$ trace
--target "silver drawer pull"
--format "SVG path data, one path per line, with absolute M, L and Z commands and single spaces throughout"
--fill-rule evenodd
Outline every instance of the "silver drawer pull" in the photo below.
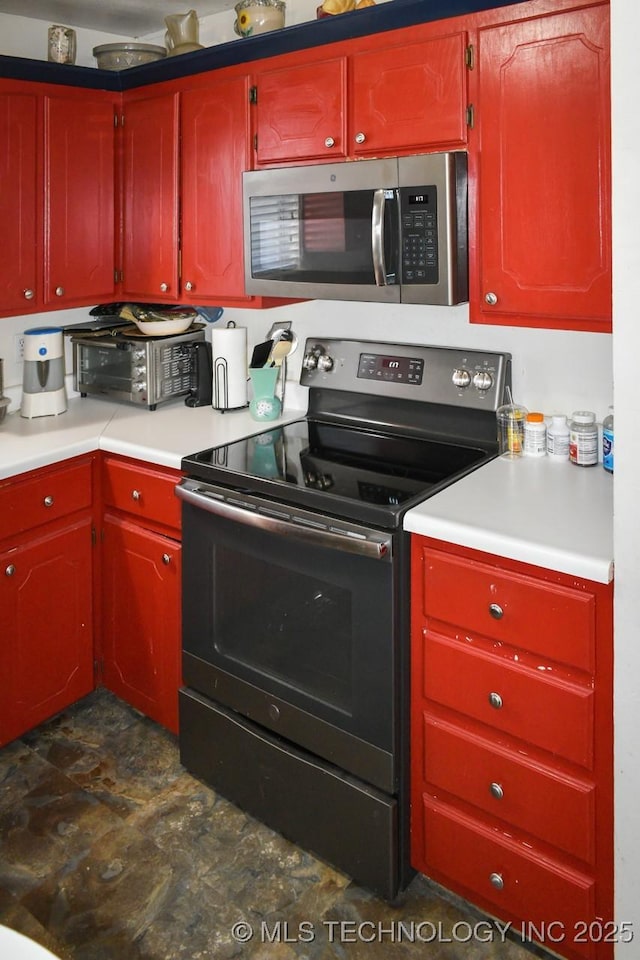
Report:
M 486 292 L 484 299 L 487 304 L 492 306 L 498 304 L 498 296 L 493 292 Z
M 54 502 L 54 500 L 53 496 L 48 495 L 43 499 L 43 503 L 45 507 L 49 507 L 53 506 Z
M 496 692 L 491 692 L 488 697 L 489 702 L 492 708 L 497 710 L 503 708 L 503 700 L 500 694 Z
M 490 785 L 489 790 L 491 794 L 494 798 L 498 800 L 502 800 L 504 796 L 504 790 L 501 784 L 497 782 L 492 782 Z
M 335 138 L 329 136 L 325 138 L 324 145 L 328 148 L 332 148 L 335 144 Z
M 492 872 L 489 878 L 491 884 L 495 889 L 502 890 L 504 887 L 504 879 L 500 873 Z
M 9 564 L 6 568 L 5 571 L 5 575 L 8 576 L 13 576 L 15 572 L 15 567 L 13 564 Z
M 171 561 L 171 556 L 166 553 L 165 552 L 162 556 L 162 560 L 163 564 L 168 565 L 169 565 Z
M 141 491 L 134 489 L 131 494 L 133 500 L 135 501 L 139 501 L 142 499 L 142 495 Z
M 495 603 L 491 603 L 489 606 L 489 613 L 494 619 L 499 620 L 504 616 L 504 610 L 499 604 Z

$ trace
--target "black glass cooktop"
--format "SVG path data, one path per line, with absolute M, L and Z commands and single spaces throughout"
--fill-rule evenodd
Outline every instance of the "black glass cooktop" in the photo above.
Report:
M 397 526 L 403 511 L 494 457 L 494 450 L 434 439 L 412 437 L 350 427 L 306 418 L 283 426 L 276 426 L 257 435 L 185 457 L 181 468 L 191 476 L 254 493 L 262 493 L 282 502 L 297 504 L 338 516 L 366 522 L 375 522 L 386 527 Z

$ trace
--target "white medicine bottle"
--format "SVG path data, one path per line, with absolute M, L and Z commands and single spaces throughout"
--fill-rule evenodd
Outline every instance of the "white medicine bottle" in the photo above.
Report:
M 566 415 L 553 415 L 547 429 L 547 452 L 549 456 L 558 460 L 567 460 L 569 456 L 569 444 L 570 432 Z

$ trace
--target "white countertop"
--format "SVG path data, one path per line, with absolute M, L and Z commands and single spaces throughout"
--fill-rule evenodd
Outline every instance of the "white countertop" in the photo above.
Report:
M 587 468 L 576 466 L 567 461 L 556 462 L 549 457 L 508 459 L 500 457 L 470 474 L 405 514 L 404 528 L 411 532 L 603 583 L 613 580 L 613 477 L 599 465 Z
M 495 459 L 406 513 L 405 530 L 606 584 L 613 578 L 613 480 L 601 465 L 585 468 L 547 458 Z M 171 401 L 154 411 L 88 398 L 70 399 L 68 410 L 59 416 L 28 420 L 13 412 L 0 424 L 0 480 L 97 449 L 179 469 L 182 456 L 266 430 L 270 423 L 253 421 L 247 409 L 221 413 L 209 407 L 188 408 L 182 400 Z M 306 411 L 291 408 L 273 426 L 300 418 Z

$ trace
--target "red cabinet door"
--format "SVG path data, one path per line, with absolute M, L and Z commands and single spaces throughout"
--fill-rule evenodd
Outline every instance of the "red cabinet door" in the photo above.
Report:
M 176 733 L 178 728 L 178 695 L 181 649 L 180 602 L 181 548 L 179 543 L 123 519 L 108 515 L 104 519 L 103 564 L 103 681 L 105 686 L 150 717 Z
M 346 131 L 346 80 L 347 76 L 346 57 L 268 71 L 259 76 L 257 87 L 256 129 L 257 133 L 257 163 L 269 163 L 321 158 L 327 161 L 344 158 L 347 152 Z
M 242 171 L 249 168 L 249 85 L 246 76 L 220 81 L 212 80 L 206 87 L 182 93 L 181 113 L 181 164 L 182 236 L 181 301 L 199 304 L 231 299 L 248 300 L 244 288 L 242 197 Z
M 0 88 L 0 219 L 2 226 L 0 233 L 0 313 L 12 315 L 21 312 L 37 301 L 38 265 L 42 253 L 37 231 L 37 211 L 40 199 L 37 181 L 37 162 L 38 128 L 37 99 L 35 95 L 19 92 L 14 85 L 7 89 Z
M 351 59 L 352 75 L 349 152 L 358 155 L 434 148 L 438 146 L 463 145 L 466 141 L 466 95 L 465 34 L 460 32 L 421 42 L 356 54 Z
M 611 330 L 611 265 L 608 5 L 480 30 L 478 106 L 479 149 L 478 166 L 479 273 L 472 316 L 475 321 L 593 330 Z
M 86 93 L 82 97 L 46 96 L 44 102 L 45 142 L 45 263 L 44 302 L 51 307 L 113 299 L 115 287 L 115 260 L 114 249 L 115 227 L 115 150 L 114 105 L 111 96 Z
M 124 97 L 123 156 L 123 208 L 122 263 L 124 296 L 150 301 L 174 301 L 179 298 L 178 279 L 178 117 L 179 94 L 173 93 L 158 96 Z
M 61 532 L 51 533 L 4 553 L 0 559 L 3 575 L 0 581 L 0 634 L 4 639 L 0 647 L 0 745 L 9 742 L 90 692 L 94 686 L 92 630 L 92 557 L 91 518 L 82 519 Z

